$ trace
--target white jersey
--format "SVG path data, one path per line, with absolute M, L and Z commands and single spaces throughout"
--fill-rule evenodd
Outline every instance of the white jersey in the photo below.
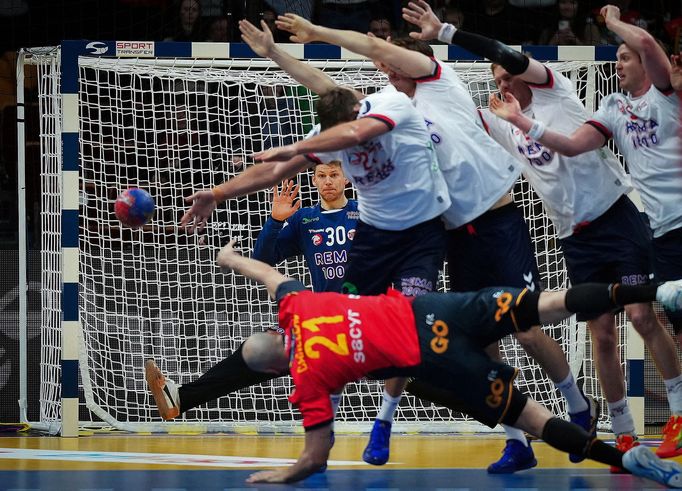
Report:
M 403 230 L 441 215 L 450 205 L 450 198 L 422 117 L 415 109 L 406 95 L 398 92 L 380 92 L 368 96 L 362 100 L 358 118 L 373 118 L 382 121 L 390 128 L 389 132 L 356 146 L 342 151 L 342 165 L 346 177 L 352 181 L 357 191 L 360 220 L 381 230 Z M 334 158 L 334 152 L 310 156 L 324 162 Z
M 622 166 L 610 150 L 603 148 L 572 157 L 558 154 L 529 137 L 513 125 L 494 115 L 486 109 L 483 114 L 492 137 L 518 158 L 523 165 L 522 172 L 542 201 L 547 214 L 553 222 L 559 238 L 565 238 L 572 235 L 577 226 L 596 219 L 609 209 L 623 194 L 631 191 L 630 180 Z M 528 84 L 532 91 L 532 103 L 522 112 L 528 117 L 545 123 L 547 127 L 565 134 L 571 134 L 587 120 L 588 114 L 575 93 L 571 82 L 564 76 L 547 68 L 548 83 L 541 85 Z
M 455 228 L 470 222 L 487 211 L 508 192 L 520 175 L 520 167 L 514 158 L 487 134 L 477 109 L 467 89 L 453 69 L 436 61 L 435 71 L 432 76 L 416 79 L 417 84 L 413 100 L 417 109 L 425 119 L 430 138 L 435 146 L 439 164 L 446 182 L 452 203 L 450 207 L 443 215 L 447 228 Z
M 624 156 L 635 185 L 639 192 L 655 238 L 682 226 L 682 142 L 680 118 L 680 98 L 673 92 L 664 94 L 653 86 L 641 97 L 633 98 L 621 93 L 613 93 L 602 100 L 600 108 L 588 123 L 600 131 L 608 138 L 613 137 L 620 151 Z

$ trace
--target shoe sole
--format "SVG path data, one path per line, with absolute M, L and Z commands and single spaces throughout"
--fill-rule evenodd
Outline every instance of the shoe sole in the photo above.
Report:
M 179 415 L 179 409 L 173 406 L 169 406 L 166 400 L 166 396 L 164 393 L 165 385 L 165 378 L 162 373 L 153 360 L 147 360 L 145 363 L 145 377 L 148 387 L 151 392 L 160 415 L 165 420 L 171 420 L 175 418 Z
M 526 470 L 531 469 L 537 466 L 537 461 L 538 460 L 534 459 L 526 465 L 516 468 L 508 470 L 490 470 L 488 467 L 487 472 L 489 474 L 511 474 L 522 471 Z
M 671 452 L 669 451 L 659 452 L 660 450 L 660 446 L 655 453 L 659 458 L 663 458 L 663 459 L 676 457 L 682 455 L 682 448 L 675 449 L 675 450 Z
M 682 488 L 682 469 L 678 463 L 669 461 L 663 461 L 656 459 L 653 453 L 649 451 L 644 447 L 640 447 L 644 449 L 630 454 L 638 465 L 644 471 L 639 477 L 645 477 L 668 486 L 676 488 Z M 664 477 L 664 479 L 655 479 L 650 476 L 654 474 L 658 477 Z M 633 474 L 638 475 L 634 471 Z

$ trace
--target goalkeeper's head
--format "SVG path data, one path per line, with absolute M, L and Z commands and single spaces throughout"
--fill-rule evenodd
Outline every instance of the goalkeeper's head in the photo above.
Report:
M 317 113 L 322 131 L 339 124 L 354 120 L 356 119 L 360 106 L 359 102 L 354 91 L 343 87 L 336 87 L 321 95 L 317 103 Z

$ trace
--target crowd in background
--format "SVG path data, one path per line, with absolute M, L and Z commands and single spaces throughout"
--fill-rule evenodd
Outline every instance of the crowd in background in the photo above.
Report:
M 253 22 L 264 21 L 270 26 L 277 42 L 288 42 L 288 35 L 276 29 L 274 21 L 279 13 L 292 12 L 329 27 L 371 32 L 381 38 L 405 36 L 411 27 L 402 20 L 401 10 L 408 0 L 0 0 L 0 81 L 0 122 L 2 126 L 0 137 L 0 208 L 9 212 L 0 217 L 0 246 L 14 247 L 16 240 L 16 86 L 15 66 L 16 52 L 19 47 L 56 45 L 67 39 L 241 42 L 237 21 L 245 17 Z M 606 28 L 599 11 L 605 2 L 593 0 L 430 0 L 435 12 L 446 21 L 469 31 L 498 39 L 507 44 L 576 45 L 618 44 L 620 40 Z M 612 0 L 620 9 L 624 20 L 649 30 L 671 52 L 678 52 L 682 20 L 682 3 L 669 0 Z M 37 181 L 29 184 L 29 215 L 34 217 L 39 190 Z M 38 137 L 30 133 L 39 126 L 27 112 L 28 139 Z M 39 146 L 28 156 L 39 161 Z M 28 179 L 37 178 L 32 171 Z

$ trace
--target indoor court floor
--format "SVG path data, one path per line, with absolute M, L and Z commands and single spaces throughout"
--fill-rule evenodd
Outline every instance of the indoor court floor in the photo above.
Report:
M 575 465 L 568 462 L 568 456 L 549 447 L 541 441 L 532 443 L 539 463 L 536 468 L 511 475 L 488 475 L 484 468 L 498 456 L 505 440 L 499 435 L 393 435 L 390 462 L 381 468 L 362 463 L 361 456 L 367 435 L 338 435 L 330 457 L 328 470 L 293 485 L 245 484 L 246 477 L 256 470 L 291 464 L 297 457 L 303 445 L 303 436 L 209 435 L 132 435 L 118 434 L 95 434 L 71 439 L 55 437 L 29 436 L 0 437 L 0 490 L 128 491 L 237 490 L 376 490 L 517 490 L 622 490 L 665 489 L 656 483 L 628 475 L 611 474 L 606 466 L 590 461 Z M 646 445 L 657 446 L 660 440 L 644 440 Z

